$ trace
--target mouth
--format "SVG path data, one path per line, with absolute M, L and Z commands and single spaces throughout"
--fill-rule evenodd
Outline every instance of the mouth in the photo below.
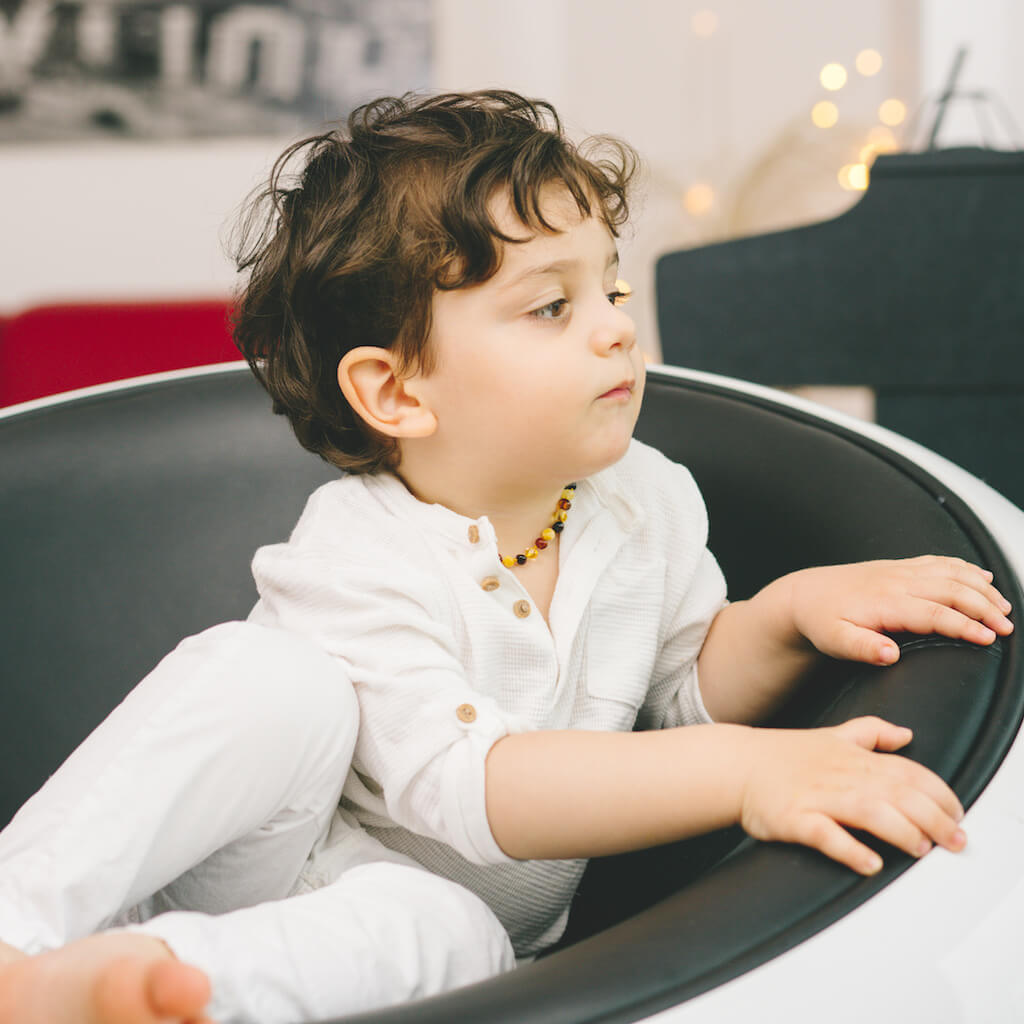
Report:
M 611 389 L 598 397 L 605 399 L 627 399 L 631 396 L 635 386 L 635 379 L 629 379 L 621 382 Z

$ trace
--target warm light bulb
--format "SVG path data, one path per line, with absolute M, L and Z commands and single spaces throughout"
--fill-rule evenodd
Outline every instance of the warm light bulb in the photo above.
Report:
M 873 138 L 869 136 L 869 141 L 859 150 L 859 161 L 869 166 L 879 154 L 898 151 L 898 145 L 888 129 L 881 129 L 885 134 Z
M 863 163 L 858 163 L 851 166 L 849 171 L 848 178 L 852 189 L 860 191 L 866 190 L 868 186 L 869 176 L 868 167 Z
M 688 213 L 697 217 L 707 214 L 715 203 L 715 192 L 711 185 L 704 183 L 696 183 L 686 190 L 683 199 L 684 206 Z
M 820 73 L 820 82 L 827 90 L 834 91 L 841 89 L 845 84 L 847 80 L 847 72 L 843 65 L 836 63 L 830 63 L 823 67 Z
M 811 113 L 811 117 L 814 124 L 820 128 L 829 128 L 836 124 L 838 120 L 838 109 L 835 104 L 829 101 L 822 101 L 814 105 Z
M 714 12 L 710 10 L 705 9 L 699 11 L 694 14 L 691 20 L 692 31 L 699 37 L 706 38 L 714 34 L 718 27 L 719 21 L 718 15 Z
M 881 55 L 875 49 L 866 49 L 857 54 L 856 61 L 856 68 L 863 76 L 872 76 L 876 74 L 881 70 L 883 63 Z
M 902 123 L 906 115 L 906 108 L 903 102 L 897 99 L 887 99 L 880 105 L 878 113 L 879 118 L 885 125 L 892 126 L 896 126 Z
M 867 188 L 869 175 L 867 166 L 862 163 L 844 165 L 837 173 L 837 179 L 840 186 L 846 191 L 862 191 Z

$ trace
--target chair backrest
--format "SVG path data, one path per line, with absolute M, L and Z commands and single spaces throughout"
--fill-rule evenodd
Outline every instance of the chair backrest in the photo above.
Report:
M 872 168 L 870 187 L 859 203 L 833 221 L 666 254 L 657 265 L 658 321 L 665 362 L 730 375 L 777 387 L 805 385 L 864 385 L 876 390 L 878 421 L 937 450 L 982 477 L 1019 504 L 1024 503 L 1024 461 L 1004 459 L 1005 447 L 1024 440 L 1024 217 L 1024 153 L 965 149 L 880 156 Z
M 157 372 L 238 360 L 239 354 L 232 341 L 227 300 L 89 303 L 49 305 L 28 309 L 6 320 L 0 338 L 0 407 L 74 389 Z

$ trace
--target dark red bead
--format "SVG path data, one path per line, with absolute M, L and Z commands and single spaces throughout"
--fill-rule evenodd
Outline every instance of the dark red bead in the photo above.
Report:
M 571 503 L 568 499 L 562 498 L 558 502 L 558 508 L 563 510 L 567 510 L 571 508 Z
M 534 546 L 541 550 L 545 549 L 549 543 L 541 538 L 537 538 L 534 543 Z

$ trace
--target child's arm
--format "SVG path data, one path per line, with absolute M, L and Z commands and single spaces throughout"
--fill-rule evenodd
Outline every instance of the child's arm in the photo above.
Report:
M 698 660 L 701 693 L 707 710 L 716 721 L 755 722 L 775 708 L 820 654 L 888 666 L 899 658 L 899 647 L 884 632 L 936 633 L 987 645 L 1014 628 L 1006 616 L 1011 606 L 991 584 L 992 574 L 960 559 L 925 555 L 914 559 L 869 562 L 802 570 L 777 579 L 749 600 L 731 604 L 716 616 Z
M 647 847 L 737 823 L 756 838 L 806 843 L 864 875 L 880 869 L 881 858 L 841 827 L 863 828 L 916 857 L 936 843 L 958 851 L 966 840 L 956 825 L 964 813 L 955 795 L 936 775 L 912 760 L 875 751 L 895 751 L 910 742 L 911 731 L 874 718 L 859 718 L 834 728 L 807 730 L 773 730 L 734 725 L 701 725 L 638 733 L 556 731 L 510 735 L 493 745 L 486 761 L 487 816 L 496 841 L 508 855 L 520 859 L 585 857 Z

